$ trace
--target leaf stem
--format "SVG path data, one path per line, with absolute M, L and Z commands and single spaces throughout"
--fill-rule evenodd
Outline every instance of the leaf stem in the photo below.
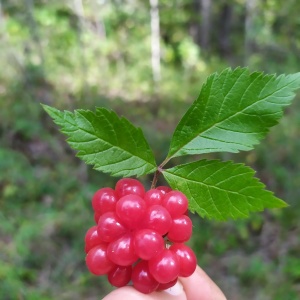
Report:
M 154 175 L 151 187 L 151 189 L 154 189 L 157 183 L 159 175 L 163 172 L 162 165 L 164 164 L 162 164 L 158 166 L 156 171 Z
M 167 164 L 172 157 L 168 157 L 159 165 L 158 170 L 160 168 L 161 169 Z
M 151 189 L 154 189 L 157 183 L 159 175 L 163 172 L 163 168 L 169 161 L 172 157 L 167 157 L 157 168 L 156 172 L 155 172 L 151 186 Z

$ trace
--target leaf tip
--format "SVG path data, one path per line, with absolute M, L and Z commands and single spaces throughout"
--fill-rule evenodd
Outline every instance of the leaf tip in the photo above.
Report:
M 40 103 L 41 105 L 48 115 L 54 119 L 60 111 L 57 109 L 48 105 Z

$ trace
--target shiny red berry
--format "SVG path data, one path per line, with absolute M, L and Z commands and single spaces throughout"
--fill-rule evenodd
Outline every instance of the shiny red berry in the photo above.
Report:
M 154 231 L 150 229 L 141 229 L 136 232 L 134 236 L 134 246 L 135 252 L 141 259 L 148 260 L 150 259 L 159 253 L 164 249 L 164 244 L 165 246 L 164 240 L 161 235 Z
M 117 200 L 117 196 L 114 190 L 110 188 L 106 187 L 108 188 L 103 188 L 98 190 L 94 195 L 92 199 L 92 206 L 94 210 L 94 211 L 102 214 L 106 212 L 113 211 L 115 210 L 115 208 Z
M 102 241 L 107 242 L 111 242 L 115 240 L 127 232 L 127 230 L 123 225 L 117 215 L 113 212 L 108 212 L 104 214 L 99 218 L 97 229 L 99 237 Z
M 165 249 L 157 255 L 148 262 L 149 264 L 149 269 L 154 278 L 160 283 L 166 283 L 170 282 L 174 280 L 178 277 L 179 273 L 179 261 L 175 253 L 169 250 L 169 249 Z
M 187 216 L 186 215 L 182 215 L 182 216 L 175 218 L 172 220 L 172 224 L 170 228 L 167 236 L 170 241 L 180 243 L 185 242 L 189 240 L 192 234 L 192 223 L 191 219 Z
M 157 189 L 151 189 L 145 193 L 144 199 L 147 205 L 147 206 L 156 205 L 161 205 L 164 194 L 163 192 Z
M 103 243 L 103 241 L 99 238 L 97 228 L 97 226 L 93 226 L 86 232 L 85 239 L 85 252 L 87 253 L 94 247 L 98 245 Z
M 94 274 L 95 275 L 103 275 L 107 273 L 111 270 L 112 270 L 115 265 L 112 261 L 108 259 L 107 252 L 107 244 L 102 244 L 96 246 L 89 251 L 86 257 L 86 264 L 90 272 Z
M 117 214 L 121 221 L 126 227 L 130 229 L 134 229 L 138 227 L 139 226 L 141 221 L 144 217 L 144 215 L 146 211 L 146 204 L 144 200 L 140 196 L 136 195 L 126 195 L 119 199 L 116 206 L 116 214 Z
M 132 282 L 135 289 L 145 294 L 148 294 L 156 290 L 159 284 L 152 275 L 149 270 L 148 263 L 149 262 L 141 260 L 138 264 L 134 266 L 132 274 Z
M 170 215 L 166 208 L 160 205 L 153 205 L 148 208 L 144 216 L 141 226 L 143 228 L 151 229 L 157 232 L 162 236 L 166 234 L 169 230 L 172 224 L 172 220 Z
M 159 186 L 157 187 L 156 188 L 156 189 L 161 191 L 164 195 L 172 191 L 172 189 L 170 187 L 166 186 Z
M 94 220 L 97 225 L 99 220 L 99 219 L 101 215 L 101 213 L 99 212 L 95 212 L 94 215 Z
M 172 218 L 175 218 L 180 216 L 184 214 L 188 208 L 188 201 L 186 197 L 182 192 L 178 191 L 171 191 L 165 195 L 163 199 L 162 204 L 169 212 Z
M 108 280 L 110 283 L 112 285 L 116 287 L 122 287 L 127 285 L 131 279 L 132 270 L 132 266 L 115 266 L 107 275 Z
M 197 259 L 192 249 L 185 245 L 181 243 L 174 243 L 170 248 L 171 251 L 175 253 L 178 259 L 179 263 L 179 276 L 183 277 L 187 277 L 193 274 L 196 268 L 197 264 Z
M 144 197 L 145 191 L 145 189 L 141 182 L 138 181 L 138 180 L 130 178 L 124 178 L 122 179 L 121 179 L 116 183 L 115 190 L 118 198 L 120 198 L 126 195 L 133 194 L 137 195 L 141 197 Z
M 128 266 L 134 263 L 138 258 L 134 250 L 133 237 L 132 233 L 127 233 L 122 236 L 116 240 L 110 243 L 107 249 L 107 254 L 109 259 L 116 264 L 120 266 Z
M 163 283 L 165 284 L 160 283 L 157 289 L 157 291 L 164 290 L 165 290 L 174 286 L 177 282 L 178 278 L 175 279 L 170 282 L 166 283 Z

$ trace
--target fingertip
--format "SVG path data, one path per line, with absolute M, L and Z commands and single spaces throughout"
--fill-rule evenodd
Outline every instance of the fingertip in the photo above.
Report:
M 193 299 L 202 300 L 226 300 L 226 297 L 220 289 L 204 271 L 198 266 L 195 271 L 190 277 L 184 278 L 180 278 L 188 300 L 195 300 Z

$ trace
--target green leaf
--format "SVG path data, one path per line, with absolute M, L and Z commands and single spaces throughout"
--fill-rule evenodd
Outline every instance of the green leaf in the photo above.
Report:
M 274 196 L 272 192 L 265 190 L 264 184 L 254 177 L 255 171 L 249 167 L 242 164 L 236 164 L 230 161 L 224 162 L 217 160 L 202 160 L 191 163 L 177 166 L 163 171 L 163 175 L 172 188 L 182 191 L 189 198 L 189 209 L 193 212 L 197 212 L 200 216 L 212 219 L 223 220 L 230 218 L 234 219 L 247 217 L 250 212 L 261 211 L 265 208 L 274 208 L 285 207 L 286 203 Z
M 102 108 L 97 108 L 95 112 L 87 110 L 77 110 L 73 113 L 68 111 L 63 112 L 49 106 L 43 105 L 44 109 L 53 119 L 55 123 L 61 127 L 61 131 L 69 137 L 67 141 L 72 148 L 78 151 L 77 156 L 88 164 L 94 165 L 94 169 L 109 173 L 114 176 L 140 176 L 156 171 L 156 164 L 153 154 L 148 144 L 145 139 L 141 129 L 133 126 L 127 119 L 118 117 L 115 112 Z
M 284 107 L 290 104 L 294 96 L 294 91 L 300 88 L 300 73 L 289 75 L 281 75 L 277 77 L 274 75 L 265 75 L 259 72 L 252 73 L 246 68 L 238 68 L 234 70 L 228 69 L 219 74 L 215 73 L 211 75 L 203 86 L 199 96 L 180 121 L 174 133 L 167 159 L 174 157 L 190 154 L 197 154 L 215 152 L 233 152 L 246 151 L 252 149 L 267 133 L 270 127 L 275 125 L 282 116 Z

